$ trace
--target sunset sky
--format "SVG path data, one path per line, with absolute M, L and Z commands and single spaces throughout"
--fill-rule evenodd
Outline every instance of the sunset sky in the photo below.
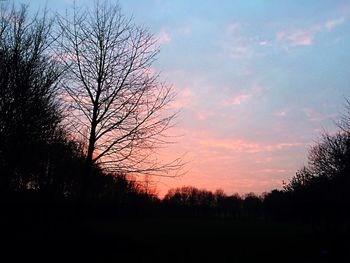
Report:
M 345 97 L 350 97 L 350 1 L 252 0 L 220 0 L 120 0 L 120 5 L 124 14 L 128 16 L 133 15 L 136 23 L 148 28 L 158 38 L 161 49 L 153 70 L 161 72 L 161 79 L 174 86 L 178 96 L 172 107 L 181 110 L 172 134 L 177 135 L 177 143 L 164 150 L 163 159 L 168 160 L 186 153 L 185 160 L 189 162 L 186 167 L 187 174 L 175 179 L 159 178 L 158 188 L 161 196 L 171 187 L 190 185 L 211 190 L 222 188 L 227 194 L 255 192 L 259 194 L 282 186 L 282 180 L 287 181 L 306 163 L 307 150 L 316 141 L 323 129 L 333 132 L 336 128 L 334 122 L 344 109 Z M 17 1 L 30 4 L 33 10 L 46 4 L 50 11 L 63 12 L 72 5 L 72 1 L 43 0 Z M 78 5 L 90 5 L 92 1 L 76 1 Z

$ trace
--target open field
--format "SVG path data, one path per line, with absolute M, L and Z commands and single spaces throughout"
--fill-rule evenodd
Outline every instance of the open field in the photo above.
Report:
M 190 218 L 125 218 L 112 220 L 77 220 L 69 221 L 65 220 L 39 221 L 32 223 L 24 222 L 20 225 L 14 225 L 10 228 L 6 228 L 7 244 L 10 249 L 16 247 L 17 251 L 28 251 L 24 254 L 18 253 L 13 255 L 20 258 L 47 259 L 51 258 L 63 260 L 69 259 L 82 260 L 92 260 L 96 262 L 227 262 L 254 262 L 265 260 L 283 262 L 348 262 L 350 255 L 348 248 L 350 243 L 348 231 L 334 231 L 317 228 L 309 225 L 300 225 L 285 223 L 278 223 L 259 221 L 240 221 L 228 219 Z

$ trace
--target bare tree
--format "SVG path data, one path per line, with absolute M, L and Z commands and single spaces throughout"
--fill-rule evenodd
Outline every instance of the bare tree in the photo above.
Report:
M 337 125 L 341 130 L 344 133 L 348 135 L 350 135 L 350 101 L 349 99 L 345 97 L 345 113 L 343 113 L 341 117 L 339 123 L 338 121 Z
M 299 170 L 296 174 L 284 188 L 287 191 L 293 191 L 313 187 L 318 184 L 330 184 L 330 182 L 339 180 L 343 186 L 349 183 L 350 161 L 350 102 L 346 98 L 345 113 L 341 115 L 341 119 L 338 123 L 339 130 L 332 134 L 326 131 L 323 132 L 319 140 L 316 144 L 311 147 L 308 154 L 308 165 Z
M 57 50 L 57 59 L 67 66 L 66 76 L 63 85 L 66 92 L 65 101 L 69 103 L 72 115 L 71 122 L 76 132 L 87 142 L 86 151 L 86 164 L 89 171 L 94 164 L 101 164 L 106 170 L 122 173 L 139 173 L 163 175 L 170 170 L 178 169 L 182 161 L 178 159 L 166 164 L 159 162 L 153 154 L 157 148 L 167 142 L 164 132 L 171 127 L 176 114 L 170 112 L 167 106 L 174 98 L 172 88 L 159 81 L 159 75 L 154 73 L 151 66 L 159 52 L 155 37 L 145 29 L 135 25 L 132 20 L 122 15 L 119 6 L 97 2 L 92 10 L 74 7 L 72 15 L 59 16 L 60 36 Z

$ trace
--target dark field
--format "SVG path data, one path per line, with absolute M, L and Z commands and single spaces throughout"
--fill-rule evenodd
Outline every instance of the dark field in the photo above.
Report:
M 86 260 L 96 262 L 240 262 L 256 262 L 260 261 L 277 262 L 350 262 L 350 249 L 349 231 L 329 226 L 314 226 L 305 224 L 279 223 L 260 220 L 239 220 L 216 218 L 136 218 L 132 217 L 109 220 L 96 219 L 84 220 L 62 218 L 54 220 L 42 219 L 35 222 L 18 220 L 2 224 L 3 238 L 3 257 L 9 253 L 13 259 L 22 260 L 37 260 L 49 262 L 58 260 L 62 262 L 74 260 L 78 262 Z

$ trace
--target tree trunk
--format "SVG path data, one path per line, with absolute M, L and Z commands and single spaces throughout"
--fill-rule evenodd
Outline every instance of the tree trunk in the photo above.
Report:
M 86 202 L 89 198 L 90 191 L 92 171 L 93 165 L 93 154 L 95 147 L 96 136 L 95 138 L 96 130 L 96 126 L 95 124 L 91 126 L 88 149 L 86 157 L 85 166 L 85 171 L 82 180 L 82 198 L 83 202 Z

